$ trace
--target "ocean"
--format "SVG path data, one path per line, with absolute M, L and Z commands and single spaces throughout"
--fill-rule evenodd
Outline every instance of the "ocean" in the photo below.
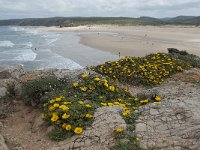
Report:
M 22 64 L 26 70 L 41 69 L 54 68 L 63 69 L 70 69 L 70 70 L 83 68 L 84 67 L 93 65 L 97 65 L 109 60 L 114 60 L 118 58 L 118 55 L 113 55 L 109 53 L 104 52 L 79 44 L 79 34 L 83 33 L 63 32 L 50 32 L 27 27 L 9 26 L 2 26 L 0 29 L 0 67 L 17 64 Z

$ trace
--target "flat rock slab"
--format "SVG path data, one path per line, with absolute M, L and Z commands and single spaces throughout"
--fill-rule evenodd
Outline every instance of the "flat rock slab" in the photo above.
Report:
M 141 115 L 137 121 L 136 128 L 135 132 L 140 139 L 140 144 L 142 148 L 151 148 L 166 150 L 200 150 L 200 86 L 190 83 L 186 83 L 178 81 L 173 81 L 162 86 L 151 89 L 158 91 L 162 98 L 162 101 L 155 104 L 149 104 L 143 107 L 139 108 Z
M 114 135 L 114 130 L 119 127 L 126 129 L 126 124 L 124 120 L 119 113 L 123 109 L 118 106 L 114 106 L 110 107 L 104 107 L 98 108 L 95 114 L 94 115 L 95 119 L 91 127 L 86 130 L 85 130 L 83 134 L 79 136 L 74 136 L 69 140 L 60 142 L 57 146 L 52 148 L 51 150 L 109 150 L 115 144 Z

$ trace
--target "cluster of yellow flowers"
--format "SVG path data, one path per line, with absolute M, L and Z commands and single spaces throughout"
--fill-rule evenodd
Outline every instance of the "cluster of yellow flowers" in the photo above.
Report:
M 91 103 L 87 103 L 82 100 L 74 101 L 72 101 L 64 96 L 60 96 L 56 98 L 49 101 L 48 103 L 44 104 L 44 113 L 42 113 L 42 118 L 49 121 L 53 124 L 61 127 L 67 132 L 72 132 L 76 134 L 82 134 L 83 130 L 84 130 L 85 126 L 84 122 L 87 122 L 92 120 L 93 119 L 93 115 L 94 109 Z
M 140 106 L 150 102 L 157 102 L 162 99 L 158 96 L 151 100 L 140 100 L 132 96 L 127 89 L 123 89 L 119 87 L 113 82 L 103 77 L 96 77 L 88 76 L 87 74 L 83 74 L 79 82 L 75 82 L 71 85 L 65 89 L 65 95 L 60 96 L 56 98 L 49 100 L 49 102 L 44 105 L 44 113 L 42 113 L 42 118 L 61 128 L 66 132 L 69 132 L 75 134 L 82 134 L 85 128 L 92 123 L 94 114 L 96 108 L 100 107 L 117 105 L 123 108 L 122 117 L 129 117 L 131 113 L 135 110 Z M 122 133 L 123 129 L 116 129 L 116 132 Z
M 95 67 L 93 66 L 89 68 L 103 75 L 111 78 L 115 80 L 119 80 L 119 81 L 128 83 L 129 84 L 148 84 L 146 85 L 153 84 L 159 84 L 163 82 L 164 78 L 168 77 L 174 73 L 191 67 L 189 63 L 183 61 L 172 57 L 164 53 L 159 53 L 155 54 L 152 54 L 145 57 L 138 58 L 134 57 L 127 57 L 120 59 L 116 61 L 111 61 L 104 63 L 106 64 L 99 65 Z

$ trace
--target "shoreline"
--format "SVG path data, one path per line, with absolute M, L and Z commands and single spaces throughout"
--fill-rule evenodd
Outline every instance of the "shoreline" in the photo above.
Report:
M 167 52 L 167 48 L 176 48 L 182 50 L 186 50 L 190 53 L 200 56 L 200 28 L 192 26 L 151 26 L 128 26 L 106 25 L 93 25 L 91 26 L 65 27 L 64 28 L 54 27 L 37 27 L 34 29 L 44 30 L 52 32 L 71 32 L 80 33 L 80 39 L 79 43 L 88 47 L 90 47 L 101 51 L 110 53 L 116 55 L 120 52 L 122 56 L 137 56 L 141 57 L 151 53 L 162 52 Z M 114 33 L 112 34 L 105 34 L 108 33 Z M 96 34 L 93 33 L 96 32 Z

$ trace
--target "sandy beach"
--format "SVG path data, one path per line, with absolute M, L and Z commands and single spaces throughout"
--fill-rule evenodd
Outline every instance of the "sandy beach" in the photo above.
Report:
M 91 47 L 102 51 L 109 52 L 116 55 L 120 52 L 122 56 L 143 56 L 150 53 L 154 53 L 162 51 L 163 52 L 167 52 L 167 48 L 176 48 L 182 50 L 186 50 L 189 52 L 200 56 L 200 28 L 192 26 L 124 26 L 102 25 L 94 25 L 92 26 L 66 27 L 65 28 L 51 27 L 37 27 L 37 29 L 60 32 L 75 32 L 80 33 L 80 43 L 89 47 Z

